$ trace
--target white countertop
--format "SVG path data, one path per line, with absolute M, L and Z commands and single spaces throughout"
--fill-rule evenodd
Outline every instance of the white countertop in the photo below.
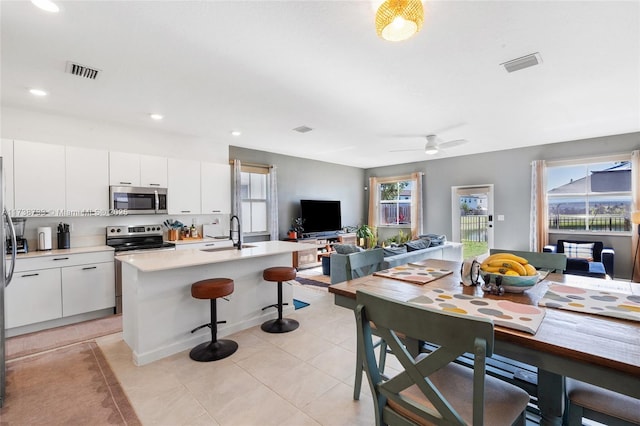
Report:
M 233 249 L 209 252 L 197 249 L 156 251 L 145 253 L 118 256 L 118 260 L 133 266 L 139 270 L 145 272 L 161 271 L 207 264 L 226 262 L 285 253 L 289 253 L 309 249 L 310 244 L 280 241 L 266 241 L 264 242 L 257 242 L 245 243 L 248 247 L 241 250 Z
M 55 249 L 51 250 L 41 251 L 34 250 L 27 253 L 17 253 L 17 259 L 27 259 L 40 257 L 47 256 L 55 256 L 76 254 L 89 253 L 104 251 L 109 251 L 114 252 L 114 248 L 106 245 L 98 246 L 81 247 L 66 249 Z

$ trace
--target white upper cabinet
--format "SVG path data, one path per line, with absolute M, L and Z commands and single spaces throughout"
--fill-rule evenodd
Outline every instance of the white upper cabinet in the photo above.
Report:
M 109 209 L 109 200 L 108 184 L 109 178 L 109 151 L 66 146 L 66 209 L 71 211 L 78 212 L 90 210 L 94 211 L 99 210 L 103 212 Z
M 168 214 L 201 214 L 201 204 L 200 200 L 201 192 L 200 187 L 201 183 L 200 170 L 200 162 L 192 160 L 174 159 L 169 158 L 168 163 Z
M 231 169 L 229 165 L 217 163 L 201 162 L 201 188 L 202 214 L 229 214 L 231 210 L 231 200 L 230 177 Z
M 140 158 L 140 182 L 142 187 L 156 187 L 167 188 L 168 182 L 167 158 L 155 156 L 141 155 Z
M 65 147 L 61 145 L 21 141 L 14 141 L 14 193 L 16 216 L 55 216 L 65 209 Z
M 167 179 L 167 158 L 161 157 L 119 152 L 109 152 L 109 179 L 110 185 L 119 186 L 167 187 L 168 183 Z
M 2 139 L 0 147 L 0 155 L 3 159 L 3 165 L 2 163 L 3 170 L 2 183 L 4 191 L 4 207 L 9 210 L 13 209 L 14 205 L 14 186 L 13 163 L 14 158 L 13 147 L 13 140 L 7 139 Z
M 109 184 L 115 186 L 140 186 L 140 155 L 138 154 L 115 152 L 109 152 Z

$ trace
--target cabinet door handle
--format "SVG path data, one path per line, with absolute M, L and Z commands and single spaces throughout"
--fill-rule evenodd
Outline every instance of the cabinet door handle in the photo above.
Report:
M 160 187 L 160 184 L 156 183 L 150 183 L 149 186 L 155 186 Z
M 70 258 L 66 257 L 61 257 L 63 258 L 56 258 L 52 259 L 55 261 L 62 260 L 67 260 Z
M 213 246 L 216 244 L 214 243 L 207 243 L 209 244 L 205 244 L 205 246 Z
M 190 213 L 190 210 L 182 210 L 181 213 Z
M 82 270 L 86 270 L 97 269 L 97 266 L 92 266 L 88 267 L 83 267 Z
M 121 180 L 120 184 L 130 185 L 133 183 L 131 182 L 122 182 Z
M 221 212 L 221 210 L 212 210 L 212 213 L 217 213 Z
M 29 274 L 21 275 L 21 277 L 28 277 L 37 276 L 40 274 L 38 273 L 31 273 L 33 274 Z

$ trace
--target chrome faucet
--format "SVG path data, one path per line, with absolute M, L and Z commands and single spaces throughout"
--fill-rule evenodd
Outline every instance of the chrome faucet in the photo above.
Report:
M 239 251 L 242 247 L 242 241 L 241 226 L 239 217 L 237 215 L 233 215 L 230 219 L 230 238 L 233 243 L 233 223 L 234 219 L 236 220 L 237 224 L 237 243 L 234 242 L 233 244 Z

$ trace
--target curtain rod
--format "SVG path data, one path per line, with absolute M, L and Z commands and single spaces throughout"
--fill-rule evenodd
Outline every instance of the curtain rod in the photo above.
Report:
M 241 165 L 246 166 L 255 167 L 268 168 L 272 168 L 276 166 L 263 164 L 256 163 L 244 162 L 241 159 Z M 234 160 L 229 160 L 229 164 L 232 165 Z

